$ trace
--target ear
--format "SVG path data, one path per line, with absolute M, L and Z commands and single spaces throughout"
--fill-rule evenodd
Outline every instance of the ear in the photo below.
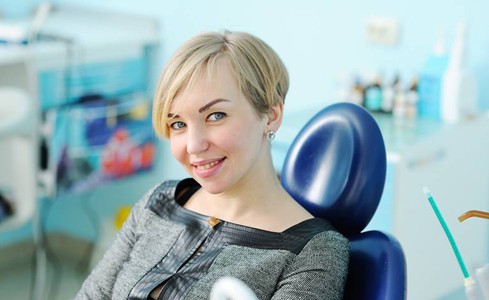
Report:
M 282 101 L 278 101 L 278 103 L 270 108 L 270 110 L 267 115 L 268 119 L 267 124 L 267 131 L 270 130 L 274 130 L 272 131 L 277 132 L 281 125 L 283 116 L 283 107 L 284 105 Z

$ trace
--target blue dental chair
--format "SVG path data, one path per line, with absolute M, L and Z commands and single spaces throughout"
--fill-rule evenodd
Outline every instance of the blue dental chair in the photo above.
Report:
M 386 154 L 385 147 L 379 127 L 371 115 L 360 106 L 350 103 L 337 103 L 327 107 L 315 115 L 300 132 L 293 142 L 286 156 L 281 175 L 282 184 L 289 193 L 314 216 L 326 219 L 339 231 L 350 240 L 350 263 L 344 299 L 406 299 L 406 266 L 404 254 L 401 246 L 393 236 L 379 231 L 362 232 L 375 213 L 383 191 L 386 171 Z

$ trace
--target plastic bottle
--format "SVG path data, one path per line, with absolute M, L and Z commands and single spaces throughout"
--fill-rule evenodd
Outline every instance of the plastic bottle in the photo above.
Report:
M 364 95 L 365 107 L 370 111 L 377 112 L 381 111 L 382 107 L 382 89 L 380 84 L 380 80 L 379 76 L 374 74 L 375 75 L 371 75 L 370 82 L 364 89 Z
M 405 118 L 406 114 L 406 94 L 404 90 L 400 89 L 399 89 L 397 93 L 395 94 L 393 110 L 393 115 L 395 120 L 401 120 Z
M 444 36 L 440 33 L 434 47 L 433 52 L 428 58 L 419 75 L 418 88 L 418 115 L 424 118 L 428 118 L 436 120 L 441 120 L 441 96 L 443 79 L 448 63 L 448 57 L 446 53 L 445 46 Z
M 477 109 L 476 85 L 474 77 L 466 70 L 466 22 L 462 21 L 457 25 L 456 35 L 448 67 L 443 77 L 442 92 L 442 103 L 441 110 L 443 122 L 454 123 L 458 121 L 463 117 L 476 113 Z
M 410 84 L 406 93 L 406 111 L 405 109 L 406 118 L 411 120 L 416 119 L 417 115 L 417 104 L 418 100 L 417 83 L 417 78 L 413 78 Z
M 364 106 L 364 99 L 363 95 L 364 93 L 363 88 L 361 82 L 359 78 L 356 78 L 353 85 L 351 93 L 351 97 L 350 97 L 352 102 L 362 106 Z
M 383 91 L 382 96 L 382 111 L 386 113 L 392 113 L 394 108 L 395 100 L 395 98 L 400 89 L 400 76 L 399 74 L 395 74 L 391 84 L 387 83 L 383 85 L 382 90 Z

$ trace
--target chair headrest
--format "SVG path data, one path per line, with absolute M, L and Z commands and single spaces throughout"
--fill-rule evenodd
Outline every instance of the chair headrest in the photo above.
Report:
M 292 197 L 297 201 L 313 215 L 327 220 L 340 232 L 346 236 L 350 236 L 362 232 L 373 216 L 379 203 L 383 190 L 386 171 L 386 154 L 384 142 L 379 128 L 373 117 L 363 107 L 350 103 L 336 103 L 325 108 L 315 115 L 303 128 L 293 142 L 286 156 L 281 175 L 282 184 Z

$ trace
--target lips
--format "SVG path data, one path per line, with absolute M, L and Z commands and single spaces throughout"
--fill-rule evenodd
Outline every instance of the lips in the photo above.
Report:
M 225 157 L 223 158 L 214 160 L 210 160 L 193 163 L 192 164 L 193 167 L 200 171 L 206 171 L 210 169 L 220 163 L 227 158 Z
M 219 163 L 222 160 L 217 160 L 219 161 L 213 161 L 213 162 L 202 165 L 195 165 L 196 168 L 202 171 L 209 169 Z
M 213 176 L 217 174 L 221 168 L 223 162 L 226 158 L 225 156 L 224 158 L 212 160 L 208 160 L 197 162 L 192 163 L 192 166 L 194 170 L 194 175 L 201 178 L 208 178 Z

